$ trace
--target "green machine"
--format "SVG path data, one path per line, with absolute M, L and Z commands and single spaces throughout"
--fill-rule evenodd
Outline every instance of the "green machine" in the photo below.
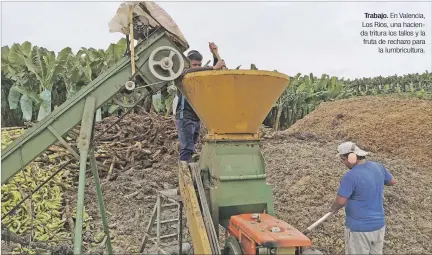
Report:
M 275 217 L 272 188 L 266 181 L 265 161 L 260 148 L 259 128 L 273 105 L 289 84 L 289 76 L 277 72 L 252 70 L 214 70 L 188 73 L 183 79 L 181 90 L 206 127 L 208 132 L 205 136 L 199 162 L 195 163 L 181 163 L 179 174 L 180 192 L 185 201 L 185 207 L 188 217 L 188 224 L 195 250 L 200 254 L 230 254 L 303 254 L 303 247 L 310 246 L 311 242 L 305 235 L 284 221 Z M 219 248 L 219 226 L 223 227 L 227 232 L 224 248 Z
M 289 83 L 288 76 L 277 72 L 248 70 L 222 70 L 220 71 L 207 71 L 188 74 L 184 79 L 182 90 L 208 130 L 200 157 L 199 166 L 202 172 L 203 183 L 208 189 L 208 198 L 213 221 L 215 227 L 219 224 L 226 229 L 231 216 L 246 213 L 263 213 L 274 214 L 272 188 L 266 184 L 265 163 L 260 148 L 259 129 L 263 121 L 273 105 Z
M 289 83 L 288 76 L 280 73 L 266 71 L 244 70 L 224 70 L 216 71 L 193 73 L 183 80 L 185 94 L 201 119 L 208 129 L 208 133 L 205 139 L 198 167 L 203 171 L 203 181 L 207 187 L 210 187 L 208 197 L 214 225 L 221 224 L 226 230 L 231 216 L 246 213 L 259 213 L 266 212 L 273 215 L 273 193 L 271 187 L 266 184 L 265 163 L 260 149 L 259 128 L 273 105 Z
M 205 136 L 199 162 L 181 166 L 179 177 L 181 195 L 190 201 L 185 206 L 189 219 L 202 219 L 188 224 L 196 250 L 201 254 L 218 254 L 221 249 L 223 254 L 300 254 L 302 247 L 310 246 L 310 240 L 295 228 L 274 216 L 272 187 L 266 183 L 265 162 L 260 147 L 259 129 L 267 114 L 289 83 L 289 76 L 277 72 L 252 70 L 219 70 L 188 73 L 184 78 L 180 89 L 205 125 L 208 132 Z M 223 250 L 218 247 L 219 225 L 225 229 L 228 235 Z M 196 199 L 192 192 L 187 191 L 192 181 L 187 179 L 194 179 L 198 195 Z M 202 214 L 196 212 L 198 201 L 200 201 Z M 187 177 L 190 170 L 192 177 Z

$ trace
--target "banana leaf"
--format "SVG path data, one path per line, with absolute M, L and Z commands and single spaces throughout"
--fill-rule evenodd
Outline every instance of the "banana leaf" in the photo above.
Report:
M 13 86 L 15 90 L 19 92 L 24 95 L 27 95 L 31 100 L 37 104 L 41 103 L 41 100 L 37 93 L 34 91 L 30 91 L 27 89 L 23 88 L 23 86 Z
M 111 66 L 118 62 L 123 56 L 123 54 L 125 51 L 127 47 L 126 39 L 125 38 L 121 38 L 117 43 L 112 43 L 108 48 L 105 53 L 106 54 L 105 59 L 106 64 L 110 67 Z
M 10 48 L 8 46 L 5 46 L 1 47 L 1 67 L 2 73 L 6 73 L 7 67 L 8 69 L 9 62 L 8 55 L 9 57 Z

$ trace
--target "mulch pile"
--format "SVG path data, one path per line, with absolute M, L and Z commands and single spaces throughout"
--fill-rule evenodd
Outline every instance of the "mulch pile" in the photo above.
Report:
M 138 114 L 127 114 L 121 122 L 108 129 L 119 117 L 111 117 L 107 118 L 96 126 L 96 133 L 100 132 L 107 129 L 107 132 L 103 133 L 98 140 L 98 155 L 97 160 L 106 166 L 110 166 L 110 169 L 114 168 L 122 172 L 134 168 L 146 169 L 152 167 L 154 163 L 160 162 L 166 154 L 171 155 L 178 154 L 177 132 L 174 125 L 173 119 L 166 117 L 154 114 L 136 115 Z
M 151 113 L 144 113 L 142 114 L 128 114 L 121 120 L 115 123 L 120 118 L 115 116 L 109 117 L 100 122 L 97 122 L 95 126 L 95 135 L 97 138 L 95 154 L 98 167 L 102 177 L 109 173 L 111 178 L 115 178 L 119 172 L 123 172 L 133 168 L 137 168 L 144 169 L 152 167 L 152 165 L 161 161 L 165 155 L 170 155 L 175 158 L 178 153 L 178 149 L 177 132 L 172 118 L 167 117 Z M 62 144 L 58 143 L 51 146 L 39 157 L 35 161 L 50 164 L 60 164 L 73 156 L 71 155 Z M 79 125 L 68 133 L 67 137 L 72 147 L 78 151 L 76 142 L 80 132 Z M 79 162 L 75 162 L 70 164 L 67 168 L 74 169 L 79 169 Z
M 313 136 L 327 141 L 338 140 L 350 140 L 367 150 L 372 152 L 387 153 L 405 158 L 418 166 L 431 168 L 432 162 L 432 100 L 406 99 L 388 96 L 375 97 L 369 96 L 323 103 L 309 115 L 295 123 L 286 133 L 300 137 Z

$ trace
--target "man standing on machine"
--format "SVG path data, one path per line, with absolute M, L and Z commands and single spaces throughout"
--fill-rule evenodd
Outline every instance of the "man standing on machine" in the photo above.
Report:
M 200 120 L 195 112 L 182 93 L 179 90 L 178 94 L 179 100 L 176 109 L 176 124 L 180 146 L 179 160 L 190 162 L 198 156 L 196 153 L 195 148 L 200 132 Z M 201 71 L 221 69 L 226 63 L 222 60 L 218 60 L 213 53 L 214 61 L 213 67 L 201 67 L 203 57 L 197 50 L 192 50 L 186 55 L 190 62 L 190 68 L 184 71 L 182 75 L 175 81 L 180 84 L 183 78 L 187 73 Z M 209 43 L 209 46 L 212 53 L 218 47 L 213 43 Z
M 396 183 L 390 172 L 381 164 L 373 161 L 366 161 L 365 157 L 369 153 L 361 149 L 353 142 L 344 142 L 338 146 L 337 151 L 344 165 L 350 170 L 342 177 L 336 198 L 331 207 L 330 212 L 336 212 L 340 209 L 345 206 L 346 217 L 345 226 L 345 254 L 382 254 L 384 241 L 385 229 L 386 224 L 383 203 L 384 184 L 390 186 Z

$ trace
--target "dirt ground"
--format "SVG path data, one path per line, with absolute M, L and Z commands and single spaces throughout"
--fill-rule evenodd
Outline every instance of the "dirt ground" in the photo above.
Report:
M 299 229 L 303 230 L 326 213 L 335 195 L 340 178 L 346 170 L 334 155 L 334 149 L 338 143 L 322 143 L 315 141 L 307 141 L 291 138 L 282 139 L 266 140 L 263 145 L 263 152 L 267 166 L 268 180 L 274 187 L 275 209 L 277 216 Z M 387 220 L 386 243 L 384 251 L 387 254 L 432 254 L 432 247 L 430 243 L 432 236 L 432 206 L 430 202 L 431 195 L 427 188 L 430 184 L 432 179 L 430 171 L 418 170 L 403 160 L 383 154 L 371 158 L 384 163 L 398 181 L 397 186 L 385 188 L 385 209 Z M 158 189 L 175 187 L 177 180 L 175 171 L 168 165 L 177 163 L 171 158 L 167 158 L 167 164 L 160 165 L 144 170 L 131 170 L 122 174 L 114 181 L 108 183 L 103 190 L 107 209 L 110 213 L 110 224 L 114 224 L 114 244 L 120 245 L 115 250 L 130 252 L 136 251 L 140 242 L 155 201 L 155 196 L 148 186 Z M 328 254 L 343 254 L 343 225 L 345 217 L 342 209 L 338 214 L 332 217 L 315 229 L 308 235 L 316 248 Z M 86 207 L 93 216 L 95 227 L 99 221 L 96 195 L 89 185 Z M 134 193 L 137 189 L 141 193 L 131 198 L 124 198 L 129 194 Z M 159 175 L 165 176 L 164 181 L 159 181 L 158 176 L 153 173 L 157 169 Z
M 387 228 L 384 252 L 388 254 L 432 254 L 432 208 L 431 197 L 432 169 L 431 140 L 427 136 L 431 137 L 431 102 L 415 100 L 387 99 L 366 97 L 348 102 L 338 101 L 324 104 L 287 131 L 269 134 L 262 146 L 269 183 L 273 184 L 276 215 L 302 231 L 327 212 L 334 197 L 341 177 L 347 171 L 335 155 L 337 146 L 342 140 L 351 139 L 373 152 L 371 159 L 380 161 L 389 169 L 398 182 L 396 186 L 385 188 L 385 210 L 387 218 Z M 132 115 L 105 135 L 98 147 L 98 157 L 103 192 L 114 249 L 116 253 L 137 252 L 155 202 L 157 190 L 177 188 L 177 140 L 173 119 L 150 115 Z M 340 254 L 344 252 L 343 225 L 345 218 L 343 210 L 309 233 L 314 247 L 328 254 Z M 90 243 L 102 229 L 98 206 L 97 197 L 92 178 L 89 172 L 86 188 L 85 208 L 91 217 L 90 230 L 86 231 L 84 241 Z M 76 206 L 76 189 L 68 191 L 72 207 Z M 113 117 L 98 125 L 99 130 L 114 122 Z M 96 251 L 101 249 L 89 243 L 85 248 Z M 384 127 L 387 131 L 379 131 Z M 171 227 L 176 227 L 174 222 Z

